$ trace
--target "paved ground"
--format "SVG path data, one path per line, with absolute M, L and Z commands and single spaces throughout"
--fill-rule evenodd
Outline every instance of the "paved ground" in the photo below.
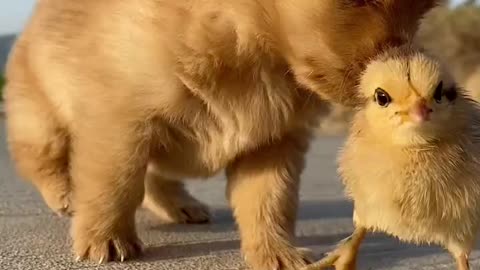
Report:
M 213 207 L 215 216 L 213 225 L 165 226 L 155 226 L 145 213 L 139 213 L 139 228 L 141 237 L 149 247 L 145 255 L 140 260 L 124 264 L 111 264 L 103 266 L 88 264 L 74 263 L 70 251 L 70 242 L 68 238 L 68 220 L 56 217 L 46 208 L 33 188 L 16 177 L 6 152 L 4 123 L 0 119 L 0 269 L 10 270 L 113 269 L 204 270 L 245 269 L 238 250 L 239 246 L 238 236 L 224 197 L 224 182 L 221 176 L 209 182 L 193 183 L 190 187 L 195 195 Z M 336 177 L 333 160 L 337 149 L 341 143 L 341 138 L 323 138 L 316 141 L 309 156 L 307 169 L 304 174 L 301 195 L 301 209 L 298 219 L 298 243 L 313 249 L 317 255 L 328 250 L 335 242 L 345 237 L 351 230 L 351 204 L 344 200 L 341 187 Z M 359 264 L 361 270 L 376 269 L 454 269 L 450 256 L 438 248 L 430 247 L 415 247 L 398 244 L 394 239 L 381 236 L 370 236 L 362 248 Z M 480 252 L 473 252 L 473 269 L 480 269 Z

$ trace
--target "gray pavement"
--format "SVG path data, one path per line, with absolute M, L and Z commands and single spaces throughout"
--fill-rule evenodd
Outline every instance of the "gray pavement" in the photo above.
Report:
M 11 270 L 111 269 L 210 270 L 245 269 L 239 251 L 239 238 L 224 196 L 225 182 L 222 175 L 208 182 L 192 182 L 189 186 L 195 196 L 207 203 L 213 208 L 214 218 L 213 224 L 205 225 L 156 225 L 145 212 L 140 211 L 138 215 L 138 228 L 141 237 L 148 246 L 146 253 L 138 260 L 122 264 L 113 263 L 101 266 L 85 263 L 75 263 L 70 252 L 71 243 L 68 237 L 68 220 L 54 216 L 46 207 L 34 189 L 28 184 L 18 179 L 14 172 L 6 150 L 4 122 L 0 119 L 0 269 Z M 309 154 L 307 170 L 304 172 L 301 193 L 301 207 L 299 215 L 297 232 L 299 245 L 312 248 L 317 256 L 328 250 L 339 240 L 347 236 L 352 230 L 350 215 L 352 211 L 351 204 L 344 199 L 341 186 L 336 176 L 334 160 L 336 152 L 342 141 L 339 137 L 318 138 Z M 363 246 L 359 260 L 359 270 L 376 269 L 455 269 L 452 260 L 446 252 L 436 247 L 418 247 L 400 244 L 394 239 L 380 235 L 374 236 L 370 235 Z M 476 251 L 472 254 L 472 269 L 480 269 L 480 252 Z

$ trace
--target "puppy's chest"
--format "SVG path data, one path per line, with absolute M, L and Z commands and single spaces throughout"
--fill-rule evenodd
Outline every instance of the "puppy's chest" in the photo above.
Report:
M 169 140 L 164 149 L 165 154 L 162 158 L 162 164 L 169 164 L 170 169 L 187 173 L 187 177 L 208 176 L 215 173 L 224 168 L 239 155 L 248 153 L 259 147 L 278 139 L 298 125 L 303 121 L 308 122 L 302 118 L 303 110 L 309 111 L 314 108 L 312 103 L 298 110 L 297 106 L 302 99 L 297 96 L 286 96 L 282 94 L 268 93 L 268 95 L 261 91 L 252 91 L 246 94 L 244 98 L 238 97 L 234 100 L 223 102 L 221 98 L 208 100 L 196 99 L 194 103 L 199 102 L 195 107 L 195 113 L 182 114 L 182 124 L 170 125 Z M 294 89 L 287 89 L 288 92 Z
M 171 129 L 170 140 L 166 147 L 170 161 L 183 160 L 187 155 L 189 164 L 179 169 L 203 173 L 210 174 L 224 168 L 239 155 L 246 154 L 261 146 L 281 138 L 296 127 L 307 125 L 316 114 L 318 100 L 309 93 L 299 89 L 285 62 L 267 53 L 259 53 L 253 62 L 250 55 L 244 55 L 232 47 L 210 51 L 194 46 L 195 50 L 177 50 L 180 57 L 175 66 L 175 75 L 178 80 L 176 90 L 180 97 L 169 106 L 168 115 L 181 120 L 170 124 Z
M 266 111 L 259 111 L 256 115 L 242 109 L 232 112 L 225 111 L 207 118 L 204 123 L 196 124 L 191 128 L 192 136 L 191 138 L 193 143 L 197 144 L 198 148 L 197 156 L 201 159 L 208 163 L 223 163 L 233 158 L 241 152 L 247 152 L 257 146 L 261 145 L 273 137 L 280 136 L 284 128 L 285 122 L 281 121 L 265 121 L 265 119 L 270 112 Z

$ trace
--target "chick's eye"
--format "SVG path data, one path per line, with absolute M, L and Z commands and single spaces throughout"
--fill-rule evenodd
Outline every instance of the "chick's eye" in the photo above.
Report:
M 443 81 L 441 81 L 436 88 L 434 94 L 434 98 L 437 103 L 441 103 L 443 94 Z
M 374 99 L 377 103 L 379 105 L 382 107 L 387 107 L 391 102 L 391 98 L 388 93 L 384 90 L 380 88 L 377 88 L 375 92 Z

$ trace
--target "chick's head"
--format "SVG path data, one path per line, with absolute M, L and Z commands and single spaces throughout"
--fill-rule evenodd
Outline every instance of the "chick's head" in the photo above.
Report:
M 381 140 L 389 140 L 392 144 L 407 145 L 414 145 L 425 144 L 458 134 L 468 121 L 470 108 L 472 103 L 466 96 L 463 90 L 456 86 L 451 76 L 441 64 L 435 59 L 418 50 L 410 48 L 402 48 L 389 51 L 369 63 L 361 78 L 359 90 L 366 100 L 362 110 L 368 130 Z

